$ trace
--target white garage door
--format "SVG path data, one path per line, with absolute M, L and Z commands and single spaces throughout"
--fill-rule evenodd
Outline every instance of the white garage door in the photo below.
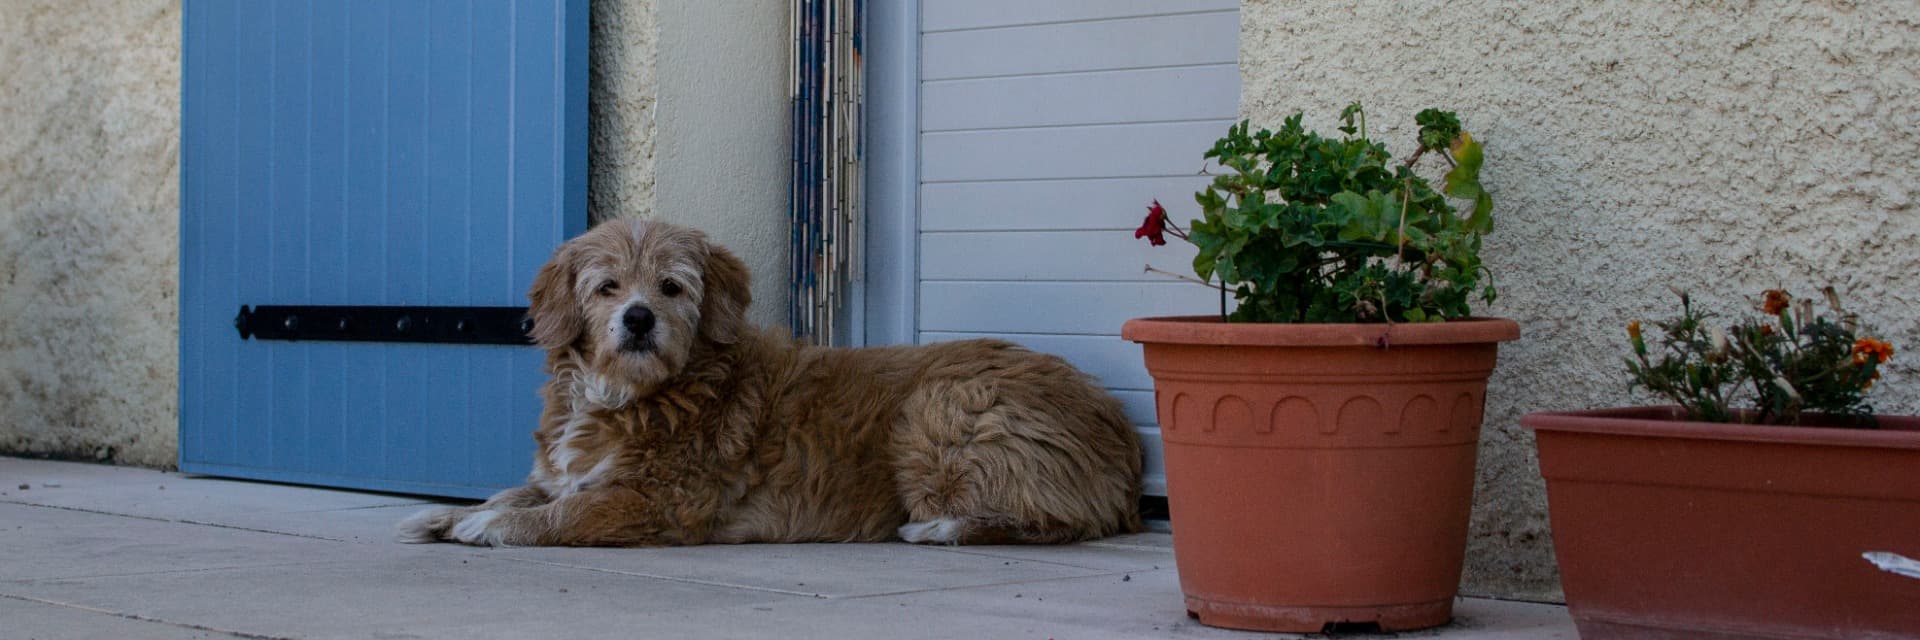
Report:
M 977 337 L 1001 337 L 1065 357 L 1097 377 L 1123 401 L 1149 443 L 1149 494 L 1164 495 L 1151 381 L 1143 367 L 1139 346 L 1119 339 L 1119 327 L 1131 317 L 1206 312 L 1219 304 L 1212 290 L 1143 272 L 1143 265 L 1189 274 L 1193 248 L 1177 241 L 1156 249 L 1131 234 L 1155 197 L 1181 222 L 1198 215 L 1191 194 L 1205 184 L 1201 156 L 1238 116 L 1238 0 L 925 0 L 918 15 L 918 77 L 893 95 L 917 101 L 912 139 L 887 148 L 904 149 L 894 162 L 917 155 L 917 176 L 901 180 L 918 191 L 898 200 L 902 212 L 917 209 L 917 222 L 904 222 L 891 249 L 880 242 L 870 265 L 917 265 L 916 275 L 899 287 L 909 300 L 882 296 L 871 303 L 899 305 L 908 338 L 922 343 Z M 877 193 L 873 216 L 887 215 L 886 198 Z M 869 57 L 878 68 L 884 50 Z

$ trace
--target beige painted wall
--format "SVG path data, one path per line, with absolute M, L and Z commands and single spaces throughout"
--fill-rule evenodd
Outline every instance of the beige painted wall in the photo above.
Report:
M 0 176 L 0 452 L 96 459 L 165 468 L 175 463 L 177 407 L 178 142 L 180 15 L 179 0 L 0 0 Z M 755 319 L 766 324 L 785 323 L 786 3 L 772 0 L 677 3 L 659 12 L 652 0 L 592 1 L 590 205 L 596 220 L 611 215 L 658 216 L 707 229 L 746 258 L 757 274 Z M 663 42 L 679 54 L 659 55 Z
M 790 162 L 788 122 L 788 2 L 784 0 L 706 0 L 699 2 L 662 2 L 658 4 L 658 85 L 656 189 L 655 212 L 661 219 L 702 228 L 745 260 L 754 275 L 752 321 L 769 326 L 787 326 L 789 233 L 787 206 Z
M 619 215 L 658 219 L 701 228 L 742 257 L 755 273 L 753 320 L 761 324 L 785 326 L 787 305 L 788 63 L 788 3 L 777 0 L 726 0 L 656 3 L 651 0 L 596 0 L 593 7 L 593 148 L 590 204 L 595 222 Z
M 1667 285 L 1691 290 L 1708 306 L 1741 310 L 1763 289 L 1785 285 L 1804 294 L 1831 282 L 1884 335 L 1905 349 L 1874 396 L 1880 411 L 1911 414 L 1920 411 L 1920 288 L 1920 212 L 1914 209 L 1920 164 L 1920 10 L 1913 2 L 1691 2 L 1599 3 L 1574 1 L 1482 0 L 1443 3 L 1246 0 L 1242 13 L 1243 114 L 1271 126 L 1288 114 L 1305 109 L 1309 122 L 1330 132 L 1339 108 L 1357 98 L 1369 107 L 1371 125 L 1404 153 L 1413 113 L 1426 106 L 1452 107 L 1488 149 L 1485 179 L 1497 199 L 1496 226 L 1483 253 L 1499 279 L 1503 298 L 1486 312 L 1520 320 L 1525 337 L 1504 348 L 1490 395 L 1465 589 L 1471 593 L 1553 599 L 1559 595 L 1532 438 L 1516 421 L 1526 411 L 1595 407 L 1652 401 L 1627 391 L 1620 359 L 1627 351 L 1622 327 L 1629 319 L 1666 317 L 1677 303 Z
M 168 0 L 8 0 L 0 3 L 0 174 L 0 451 L 106 460 L 150 466 L 169 466 L 175 457 L 178 213 L 179 4 Z

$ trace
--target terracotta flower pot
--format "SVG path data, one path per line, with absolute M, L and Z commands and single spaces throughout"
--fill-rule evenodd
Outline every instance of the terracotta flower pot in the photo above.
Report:
M 1245 324 L 1196 317 L 1135 319 L 1124 326 L 1122 337 L 1143 344 L 1161 423 L 1176 560 L 1188 610 L 1205 625 L 1270 631 L 1318 632 L 1331 623 L 1376 623 L 1385 631 L 1437 626 L 1449 621 L 1462 565 L 1486 382 L 1496 362 L 1497 342 L 1518 338 L 1518 326 L 1510 320 L 1492 319 L 1423 324 Z
M 1880 550 L 1920 559 L 1920 417 L 1880 417 L 1880 430 L 1691 423 L 1674 407 L 1642 407 L 1578 412 L 1530 414 L 1521 421 L 1536 433 L 1542 475 L 1546 478 L 1554 543 L 1570 612 L 1585 640 L 1616 638 L 1920 638 L 1920 580 L 1879 569 L 1861 554 Z

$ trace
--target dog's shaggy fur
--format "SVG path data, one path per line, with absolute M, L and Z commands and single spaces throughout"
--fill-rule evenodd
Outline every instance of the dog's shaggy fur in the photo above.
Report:
M 450 540 L 479 545 L 673 545 L 711 543 L 902 540 L 944 543 L 1063 543 L 1137 530 L 1141 445 L 1116 400 L 1063 360 L 998 341 L 978 340 L 921 346 L 856 349 L 813 348 L 746 324 L 750 276 L 741 261 L 694 230 L 653 222 L 616 219 L 564 244 L 537 276 L 530 292 L 535 341 L 548 351 L 544 412 L 535 435 L 539 449 L 526 486 L 504 491 L 479 506 L 426 510 L 400 523 L 400 539 L 411 542 Z

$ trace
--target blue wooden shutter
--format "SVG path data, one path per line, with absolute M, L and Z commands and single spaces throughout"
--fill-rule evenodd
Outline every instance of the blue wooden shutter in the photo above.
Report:
M 242 340 L 233 324 L 241 305 L 371 305 L 524 306 L 529 280 L 556 245 L 586 228 L 587 0 L 437 1 L 334 0 L 189 0 L 185 3 L 182 144 L 180 466 L 185 472 L 454 496 L 478 496 L 520 482 L 530 463 L 542 355 L 534 347 Z

